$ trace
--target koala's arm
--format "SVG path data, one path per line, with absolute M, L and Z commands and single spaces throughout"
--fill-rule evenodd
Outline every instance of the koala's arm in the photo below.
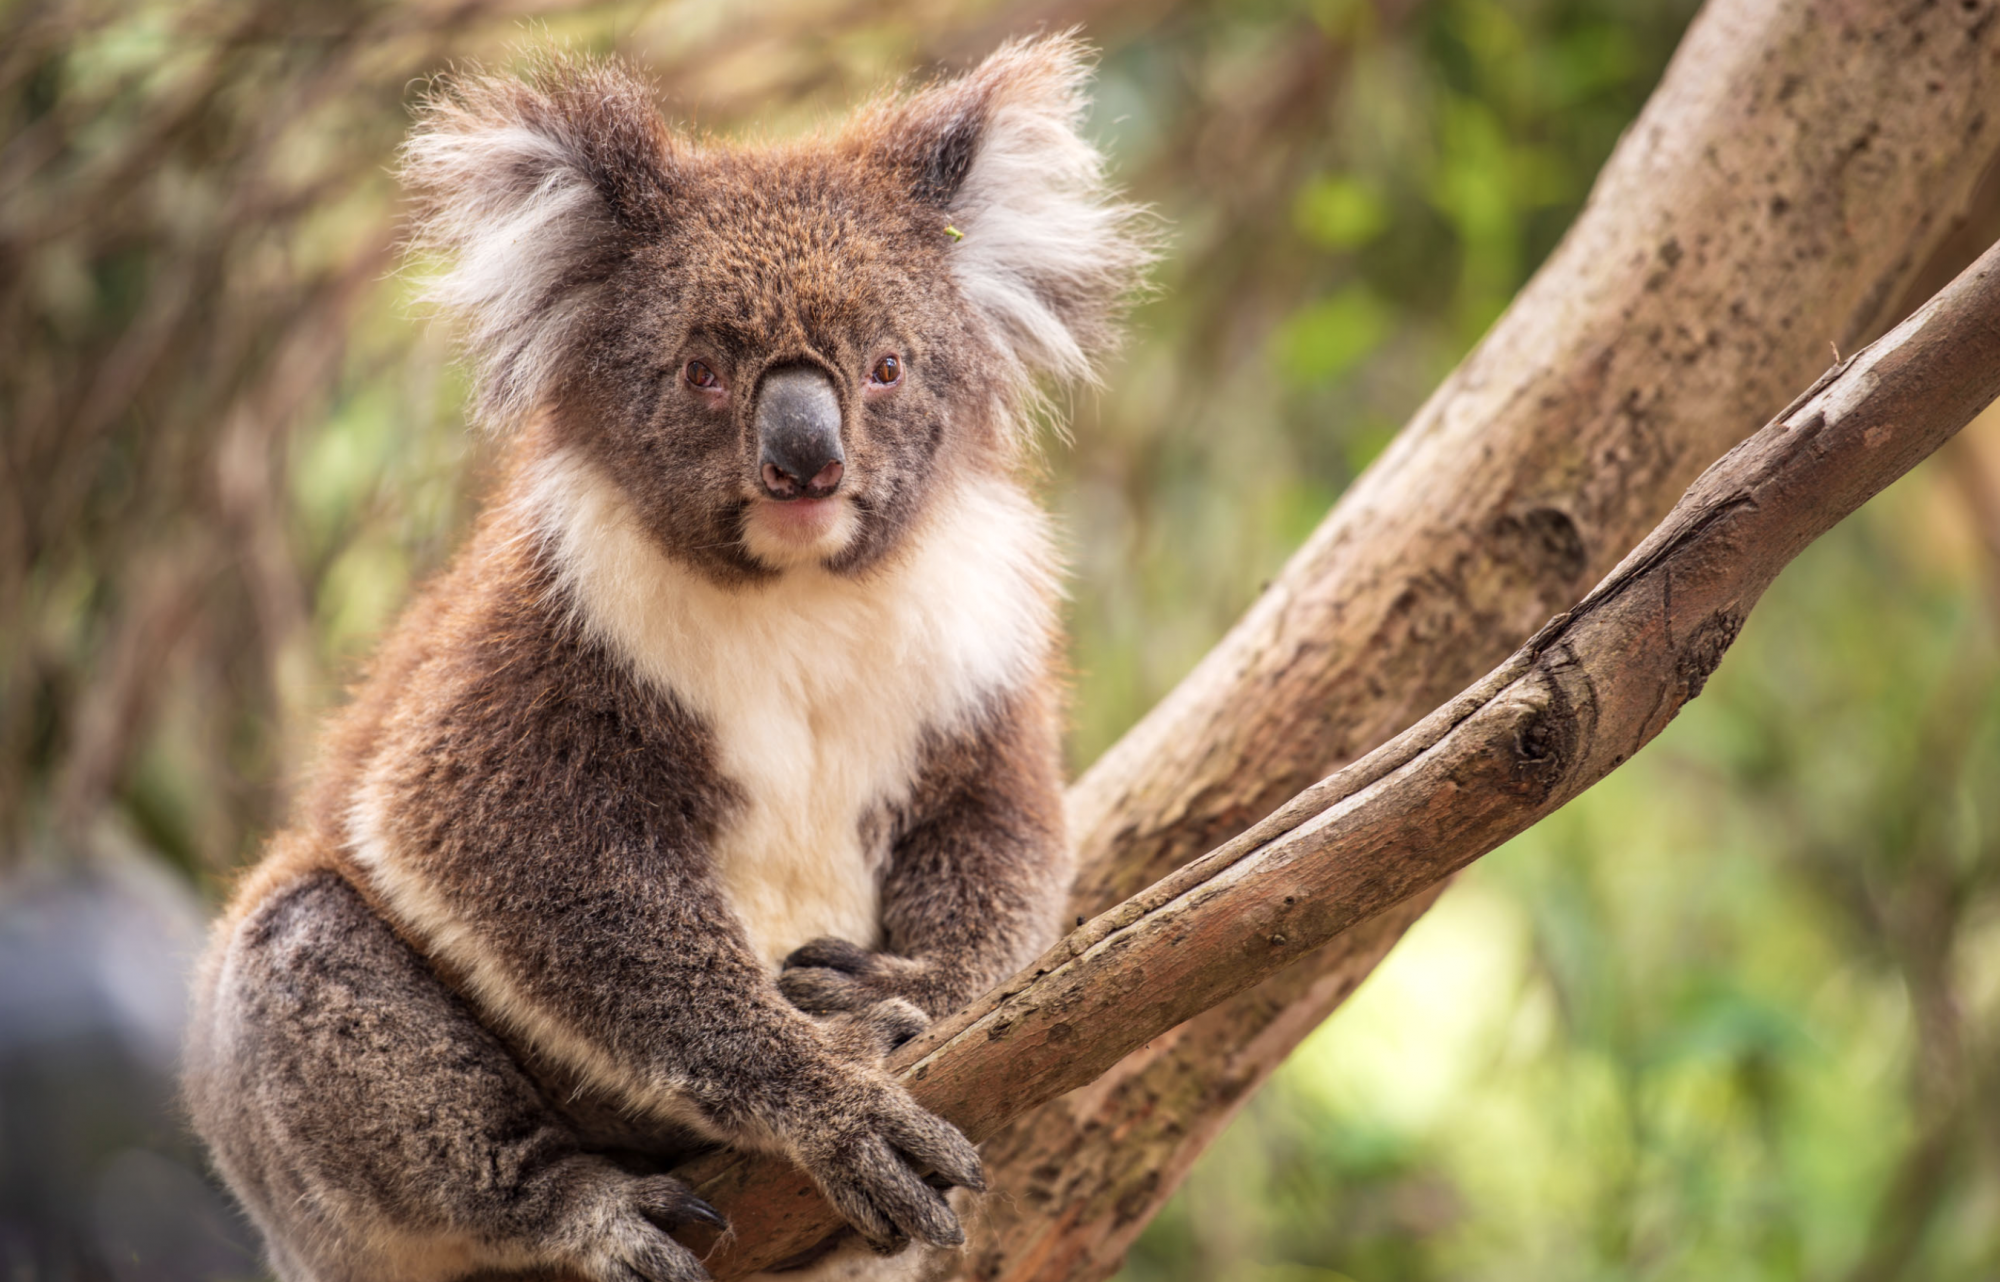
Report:
M 467 674 L 441 663 L 410 681 L 421 694 L 390 720 L 383 744 L 358 780 L 348 819 L 351 855 L 401 926 L 450 970 L 490 1018 L 640 1113 L 686 1125 L 719 1140 L 783 1152 L 805 1169 L 852 1224 L 877 1242 L 907 1235 L 946 1246 L 962 1239 L 954 1216 L 921 1178 L 922 1166 L 975 1189 L 982 1180 L 976 1151 L 948 1124 L 921 1109 L 875 1063 L 787 1003 L 741 937 L 708 872 L 706 842 L 732 799 L 708 764 L 704 732 L 669 700 L 650 695 L 608 661 L 558 636 L 514 637 L 501 627 Z
M 906 998 L 933 1019 L 962 1006 L 1033 960 L 1060 935 L 1073 864 L 1064 829 L 1058 721 L 1051 689 L 1037 684 L 992 701 L 969 725 L 931 738 L 882 883 L 883 951 L 874 953 L 838 939 L 814 940 L 787 957 L 779 987 L 800 1009 L 816 1014 L 859 1009 L 890 998 Z

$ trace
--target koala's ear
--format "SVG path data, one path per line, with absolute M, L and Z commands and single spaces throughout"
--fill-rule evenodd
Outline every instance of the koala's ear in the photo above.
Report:
M 636 245 L 664 231 L 676 170 L 676 145 L 643 83 L 615 64 L 548 59 L 521 79 L 473 75 L 442 80 L 420 105 L 417 126 L 402 151 L 401 178 L 417 203 L 409 248 L 448 260 L 438 274 L 424 278 L 422 298 L 462 317 L 479 381 L 479 416 L 498 428 L 539 407 L 582 340 L 580 311 L 617 262 Z
M 1141 210 L 1113 199 L 1104 181 L 1102 157 L 1078 132 L 1087 104 L 1088 50 L 1073 33 L 1006 44 L 963 78 L 937 84 L 869 116 L 863 127 L 916 200 L 938 207 L 959 237 L 948 249 L 953 273 L 965 296 L 1025 374 L 1044 374 L 1066 381 L 1094 381 L 1094 359 L 1116 345 L 1116 317 L 1154 253 Z

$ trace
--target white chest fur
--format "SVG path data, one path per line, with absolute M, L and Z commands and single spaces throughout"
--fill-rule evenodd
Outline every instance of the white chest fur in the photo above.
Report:
M 991 693 L 1030 678 L 1044 659 L 1056 596 L 1045 518 L 1017 488 L 994 482 L 943 501 L 907 559 L 856 580 L 812 567 L 789 571 L 774 585 L 724 589 L 668 557 L 642 528 L 614 482 L 598 468 L 572 456 L 558 456 L 544 466 L 527 501 L 579 621 L 647 678 L 707 721 L 716 738 L 720 767 L 747 799 L 719 839 L 713 858 L 723 887 L 756 952 L 772 965 L 806 940 L 830 934 L 869 947 L 879 943 L 878 883 L 886 835 L 869 819 L 906 798 L 925 730 L 949 727 Z

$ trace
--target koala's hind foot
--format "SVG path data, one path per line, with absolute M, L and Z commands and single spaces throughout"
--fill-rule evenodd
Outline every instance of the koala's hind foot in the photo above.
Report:
M 698 1259 L 665 1231 L 692 1220 L 722 1225 L 715 1211 L 669 1176 L 633 1174 L 583 1150 L 506 1049 L 337 875 L 320 871 L 277 891 L 215 946 L 212 984 L 201 994 L 189 1052 L 187 1094 L 196 1125 L 269 1243 L 274 1268 L 285 1282 L 437 1282 L 476 1273 L 563 1270 L 604 1282 L 699 1282 L 707 1276 Z

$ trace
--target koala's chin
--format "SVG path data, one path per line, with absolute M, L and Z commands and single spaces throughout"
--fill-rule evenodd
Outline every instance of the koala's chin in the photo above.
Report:
M 774 570 L 789 570 L 832 563 L 852 546 L 860 522 L 854 503 L 845 494 L 837 493 L 827 497 L 780 500 L 760 497 L 751 501 L 743 519 L 743 546 L 757 562 Z

